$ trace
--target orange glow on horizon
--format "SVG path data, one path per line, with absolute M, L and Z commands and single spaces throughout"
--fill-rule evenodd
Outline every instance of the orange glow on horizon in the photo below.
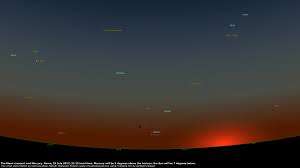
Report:
M 229 135 L 227 136 L 220 136 L 212 137 L 210 141 L 208 142 L 207 146 L 213 147 L 224 146 L 228 146 L 235 145 L 243 143 L 245 143 L 245 141 L 243 141 L 243 138 L 238 136 Z
M 256 133 L 252 133 L 254 132 L 247 129 L 243 129 L 245 130 L 234 128 L 235 129 L 229 128 L 221 127 L 218 129 L 211 130 L 201 134 L 202 135 L 196 135 L 192 143 L 193 147 L 199 148 L 200 147 L 212 147 L 229 146 L 236 145 L 245 144 L 257 141 L 258 140 L 262 138 Z

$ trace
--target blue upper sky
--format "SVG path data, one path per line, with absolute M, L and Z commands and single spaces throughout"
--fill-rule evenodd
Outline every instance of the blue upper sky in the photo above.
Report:
M 299 63 L 300 22 L 299 21 L 300 13 L 298 9 L 299 3 L 294 1 L 254 1 L 237 0 L 221 1 L 214 0 L 194 1 L 171 1 L 147 0 L 143 1 L 131 0 L 96 0 L 2 0 L 0 4 L 0 71 L 1 80 L 0 89 L 2 94 L 14 94 L 22 96 L 33 96 L 41 99 L 46 98 L 51 100 L 76 101 L 117 104 L 122 103 L 152 103 L 171 104 L 182 103 L 203 104 L 221 102 L 249 101 L 287 94 L 299 91 L 300 82 L 299 75 L 300 68 Z M 126 72 L 123 78 L 116 77 L 116 72 Z M 193 88 L 192 82 L 201 82 L 201 87 Z M 104 29 L 121 29 L 121 32 L 108 32 Z M 44 64 L 35 62 L 37 58 L 45 60 Z M 226 35 L 238 35 L 238 37 L 226 37 Z M 32 50 L 40 50 L 37 55 Z M 17 57 L 10 57 L 13 52 Z M 243 12 L 250 16 L 242 16 Z M 236 24 L 235 28 L 229 25 Z

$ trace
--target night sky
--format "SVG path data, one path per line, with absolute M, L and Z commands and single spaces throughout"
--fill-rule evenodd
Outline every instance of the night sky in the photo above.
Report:
M 180 0 L 174 1 L 148 0 L 1 0 L 0 6 L 0 135 L 44 142 L 96 147 L 153 148 L 205 147 L 230 145 L 285 138 L 300 135 L 300 2 L 283 0 Z

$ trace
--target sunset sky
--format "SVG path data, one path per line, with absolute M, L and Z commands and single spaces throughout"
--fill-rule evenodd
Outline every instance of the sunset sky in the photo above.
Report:
M 113 148 L 188 148 L 220 146 L 286 138 L 300 135 L 300 21 L 299 2 L 287 0 L 170 0 L 37 0 L 1 0 L 0 6 L 0 136 L 4 136 L 37 141 L 82 146 Z

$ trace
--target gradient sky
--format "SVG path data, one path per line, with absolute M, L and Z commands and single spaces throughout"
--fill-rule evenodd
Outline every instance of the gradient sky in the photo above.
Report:
M 207 143 L 176 145 L 176 138 L 186 142 L 183 138 L 198 134 L 197 129 L 210 130 L 212 123 L 220 123 L 213 126 L 213 130 L 228 125 L 238 130 L 244 129 L 242 123 L 250 116 L 248 122 L 254 126 L 257 118 L 261 127 L 255 129 L 253 137 L 245 137 L 240 143 L 247 142 L 253 139 L 273 139 L 300 134 L 300 124 L 291 126 L 284 125 L 282 133 L 265 134 L 267 129 L 266 122 L 274 125 L 280 126 L 276 119 L 287 118 L 286 124 L 291 117 L 295 123 L 300 122 L 297 105 L 300 91 L 299 65 L 300 23 L 299 2 L 282 0 L 200 0 L 181 1 L 143 0 L 1 0 L 0 6 L 0 96 L 4 102 L 0 108 L 0 114 L 14 123 L 22 111 L 28 113 L 28 122 L 41 124 L 36 117 L 37 112 L 41 118 L 59 113 L 60 117 L 77 116 L 79 120 L 88 114 L 83 123 L 91 122 L 92 116 L 103 115 L 108 117 L 121 116 L 109 125 L 99 127 L 96 123 L 106 120 L 102 118 L 91 127 L 96 130 L 119 128 L 132 123 L 134 128 L 140 121 L 148 130 L 161 129 L 175 141 L 168 146 L 168 138 L 162 143 L 158 140 L 155 144 L 141 142 L 135 145 L 124 140 L 124 146 L 144 147 L 212 146 Z M 60 141 L 50 136 L 54 128 L 42 137 L 28 131 L 23 137 L 45 141 L 53 141 L 71 144 L 71 140 Z M 10 132 L 10 125 L 3 125 L 0 135 L 19 137 L 21 126 Z M 72 144 L 86 146 L 119 146 L 115 144 L 101 143 L 95 145 L 91 142 L 81 141 Z M 282 114 L 273 118 L 266 109 L 271 111 L 276 103 L 280 105 Z M 172 106 L 173 112 L 169 114 L 171 118 L 166 117 L 162 110 L 166 106 Z M 29 105 L 24 106 L 21 104 L 28 102 L 23 96 L 32 97 Z M 238 34 L 239 38 L 228 38 L 224 34 Z M 116 72 L 126 72 L 123 80 L 117 76 Z M 35 56 L 45 60 L 44 64 L 35 62 Z M 121 32 L 108 32 L 107 29 L 121 29 Z M 296 104 L 292 111 L 288 99 Z M 153 110 L 144 111 L 147 106 L 153 106 Z M 50 110 L 54 105 L 58 106 L 55 112 Z M 122 132 L 131 132 L 131 126 Z M 66 130 L 61 124 L 57 129 Z M 36 106 L 44 106 L 39 109 L 31 109 Z M 200 83 L 200 86 L 193 86 L 192 83 Z M 37 55 L 32 50 L 40 50 Z M 180 133 L 179 125 L 184 125 Z M 207 136 L 200 132 L 200 137 Z M 245 12 L 250 16 L 242 16 Z M 183 134 L 184 130 L 191 130 Z M 16 58 L 10 55 L 17 54 Z M 19 105 L 23 108 L 14 108 Z M 229 26 L 234 23 L 236 27 Z M 112 135 L 120 133 L 116 131 Z

